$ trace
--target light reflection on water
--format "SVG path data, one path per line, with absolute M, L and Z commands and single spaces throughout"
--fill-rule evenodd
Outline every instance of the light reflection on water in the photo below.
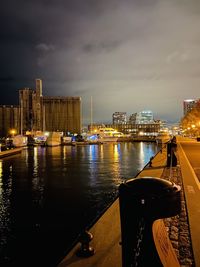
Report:
M 0 266 L 15 266 L 18 264 L 21 266 L 56 266 L 56 262 L 62 258 L 66 252 L 67 247 L 73 242 L 81 230 L 90 224 L 114 199 L 117 196 L 119 184 L 126 179 L 134 177 L 145 165 L 149 161 L 151 156 L 156 154 L 158 147 L 153 143 L 117 143 L 100 145 L 80 146 L 69 146 L 48 148 L 38 147 L 23 150 L 21 154 L 0 160 L 0 231 L 1 235 L 0 260 Z M 27 264 L 26 260 L 32 259 L 32 263 Z M 29 249 L 34 246 L 34 250 Z

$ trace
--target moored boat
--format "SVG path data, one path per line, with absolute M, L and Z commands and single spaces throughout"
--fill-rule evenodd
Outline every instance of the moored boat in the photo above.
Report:
M 46 142 L 46 146 L 57 146 L 61 145 L 61 138 L 63 134 L 62 132 L 50 132 L 48 136 L 47 137 Z
M 112 128 L 108 127 L 103 127 L 98 130 L 99 141 L 104 142 L 116 142 L 119 140 L 117 139 L 124 136 L 124 134 L 120 132 L 119 132 L 116 130 Z
M 17 136 L 14 136 L 11 138 L 13 146 L 16 147 L 22 147 L 27 146 L 28 142 L 28 140 L 27 136 L 19 135 L 15 135 Z

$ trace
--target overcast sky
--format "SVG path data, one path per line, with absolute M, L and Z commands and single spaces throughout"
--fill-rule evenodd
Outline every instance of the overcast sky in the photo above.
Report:
M 41 78 L 43 82 L 43 95 L 54 96 L 78 96 L 82 97 L 83 123 L 90 122 L 90 100 L 92 95 L 93 103 L 93 122 L 111 122 L 113 112 L 118 111 L 127 112 L 127 115 L 144 110 L 151 110 L 154 114 L 155 119 L 162 119 L 171 122 L 178 122 L 183 114 L 182 103 L 184 99 L 195 99 L 200 97 L 200 0 L 31 0 L 7 0 L 1 5 L 0 14 L 0 79 L 1 99 L 0 104 L 18 104 L 18 90 L 24 87 L 35 88 L 35 78 Z

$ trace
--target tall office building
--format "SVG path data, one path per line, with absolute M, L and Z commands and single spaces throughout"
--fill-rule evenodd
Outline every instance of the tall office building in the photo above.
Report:
M 131 124 L 135 124 L 136 123 L 136 119 L 137 113 L 134 113 L 130 115 L 129 120 L 130 125 Z
M 137 112 L 136 119 L 136 124 L 143 124 L 150 123 L 154 122 L 153 115 L 152 111 L 148 110 L 144 110 L 146 111 L 142 111 L 138 113 Z
M 112 117 L 113 121 L 113 124 L 126 124 L 127 118 L 127 116 L 126 112 L 115 112 L 116 113 L 113 113 Z
M 188 100 L 184 100 L 183 103 L 183 114 L 185 115 L 192 110 L 195 106 L 197 102 L 197 100 L 191 99 L 186 99 Z

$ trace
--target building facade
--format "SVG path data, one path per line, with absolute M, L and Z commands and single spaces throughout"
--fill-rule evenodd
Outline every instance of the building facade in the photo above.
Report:
M 183 112 L 184 116 L 194 108 L 197 102 L 197 100 L 191 99 L 186 99 L 188 100 L 184 100 L 183 103 Z
M 20 127 L 18 131 L 19 131 L 20 134 L 23 134 L 24 131 L 31 131 L 31 130 L 33 127 L 33 98 L 34 90 L 33 90 L 29 88 L 26 88 L 19 90 L 19 104 L 20 102 L 19 109 L 20 113 L 19 122 Z
M 42 79 L 36 79 L 36 89 L 24 88 L 19 90 L 19 106 L 0 106 L 0 135 L 5 137 L 9 135 L 10 129 L 15 129 L 16 133 L 25 134 L 28 132 L 35 133 L 38 131 L 55 131 L 64 132 L 64 134 L 68 132 L 73 133 L 81 133 L 82 120 L 81 119 L 82 116 L 81 111 L 81 97 L 50 97 L 42 95 Z
M 136 119 L 137 113 L 134 113 L 130 115 L 129 120 L 129 124 L 135 124 L 136 123 Z
M 6 137 L 6 136 L 19 133 L 20 125 L 20 113 L 19 106 L 9 105 L 0 105 L 0 137 Z
M 43 131 L 44 129 L 44 125 L 43 118 L 44 114 L 43 109 L 43 103 L 42 86 L 42 80 L 40 79 L 36 79 L 36 89 L 33 93 L 32 99 L 33 103 L 33 113 L 32 111 L 33 117 L 33 126 L 32 130 L 35 131 Z
M 149 136 L 156 136 L 160 130 L 161 128 L 161 123 L 159 122 L 153 122 L 153 123 L 139 124 L 133 123 L 135 124 L 130 123 L 124 124 L 104 124 L 106 125 L 98 124 L 93 124 L 91 128 L 91 125 L 88 125 L 88 131 L 95 131 L 95 129 L 98 129 L 103 127 L 112 128 L 116 130 L 125 134 L 130 134 L 133 136 L 142 136 L 140 135 Z
M 125 124 L 127 121 L 127 116 L 126 112 L 114 112 L 112 116 L 113 124 Z
M 153 123 L 154 121 L 153 115 L 152 111 L 148 110 L 144 110 L 146 111 L 142 111 L 138 113 L 137 112 L 136 119 L 136 124 L 140 124 Z
M 50 97 L 45 96 L 43 99 L 44 119 L 43 124 L 44 122 L 44 130 L 47 131 L 62 131 L 66 133 L 68 132 L 73 133 L 81 133 L 81 98 L 79 97 Z
M 132 124 L 128 124 L 130 123 L 124 124 L 120 124 L 116 125 L 112 124 L 106 124 L 106 127 L 110 127 L 116 129 L 116 130 L 125 134 L 130 134 L 138 136 L 139 135 L 156 136 L 160 130 L 160 123 L 153 122 L 151 123 L 145 123 L 147 124 L 142 123 L 136 124 L 138 123 Z

